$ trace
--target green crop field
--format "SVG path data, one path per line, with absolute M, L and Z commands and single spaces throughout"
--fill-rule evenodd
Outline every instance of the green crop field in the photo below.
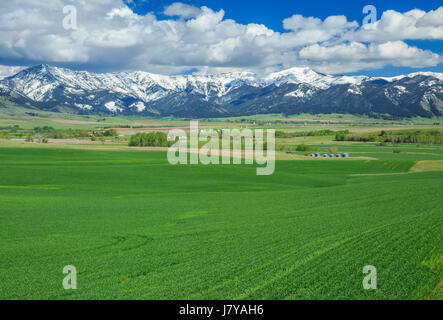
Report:
M 386 147 L 360 143 L 337 144 L 340 151 L 379 160 L 293 161 L 278 161 L 273 176 L 256 176 L 255 167 L 242 165 L 221 166 L 172 166 L 167 161 L 165 152 L 125 150 L 88 150 L 48 147 L 0 147 L 0 299 L 425 299 L 441 295 L 443 273 L 443 171 L 427 171 L 426 162 L 422 162 L 418 171 L 411 170 L 418 160 L 430 160 L 429 170 L 441 168 L 438 161 L 443 159 L 443 147 L 406 145 Z M 77 267 L 78 290 L 63 290 L 63 268 L 66 264 Z M 362 284 L 366 264 L 377 268 L 377 290 L 364 290 Z M 318 148 L 327 148 L 328 144 L 319 144 Z

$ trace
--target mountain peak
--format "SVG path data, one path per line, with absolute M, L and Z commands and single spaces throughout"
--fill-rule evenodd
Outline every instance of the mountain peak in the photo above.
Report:
M 275 72 L 269 75 L 275 77 L 293 75 L 297 76 L 314 75 L 321 75 L 309 67 L 295 67 L 291 68 Z
M 73 71 L 44 64 L 40 64 L 22 71 L 13 76 L 0 81 L 3 93 L 12 90 L 46 108 L 72 108 L 73 112 L 88 113 L 96 112 L 133 114 L 146 113 L 192 117 L 248 114 L 268 112 L 314 112 L 356 113 L 361 114 L 378 113 L 410 116 L 417 115 L 428 117 L 442 114 L 443 89 L 442 74 L 426 73 L 418 73 L 393 78 L 383 83 L 377 83 L 372 80 L 381 79 L 362 76 L 339 76 L 325 75 L 306 67 L 296 67 L 265 75 L 246 72 L 235 72 L 220 74 L 204 74 L 169 76 L 140 71 L 111 73 L 92 73 L 85 71 Z M 413 77 L 415 81 L 403 81 L 405 77 Z
M 390 82 L 400 80 L 407 77 L 408 78 L 412 78 L 417 76 L 421 76 L 432 77 L 436 78 L 442 81 L 443 81 L 443 73 L 427 72 L 414 72 L 416 73 L 411 73 L 409 74 L 391 77 L 380 77 L 377 79 L 382 79 L 387 81 Z
M 42 75 L 52 74 L 56 67 L 51 66 L 47 64 L 40 64 L 22 70 L 16 74 L 9 77 L 8 76 L 9 79 L 17 77 L 19 77 L 19 78 L 31 75 L 35 75 L 39 74 Z
M 24 70 L 34 71 L 47 72 L 52 69 L 55 68 L 47 64 L 39 64 Z

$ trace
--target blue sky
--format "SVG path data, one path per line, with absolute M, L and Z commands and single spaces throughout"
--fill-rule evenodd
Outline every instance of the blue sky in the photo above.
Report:
M 186 0 L 176 1 L 154 0 L 113 0 L 89 1 L 87 6 L 76 0 L 64 2 L 75 4 L 77 28 L 68 30 L 61 23 L 67 17 L 63 10 L 64 3 L 57 0 L 47 0 L 41 3 L 31 0 L 21 0 L 20 5 L 13 1 L 1 1 L 0 6 L 0 65 L 23 66 L 44 63 L 81 70 L 101 72 L 132 70 L 140 70 L 166 74 L 197 72 L 212 73 L 235 71 L 270 72 L 293 67 L 310 67 L 319 72 L 335 74 L 362 74 L 374 76 L 389 76 L 420 71 L 443 72 L 443 5 L 442 1 L 392 0 L 337 1 L 313 0 L 306 1 L 286 0 L 258 1 L 248 0 Z M 365 5 L 376 6 L 378 20 L 375 30 L 368 31 L 361 26 L 365 15 L 362 11 Z M 200 9 L 203 5 L 210 9 Z
M 423 0 L 335 0 L 309 0 L 305 1 L 295 0 L 275 0 L 265 1 L 261 0 L 257 1 L 251 0 L 181 0 L 180 2 L 196 6 L 206 6 L 216 10 L 224 9 L 226 13 L 226 18 L 233 19 L 239 23 L 245 24 L 252 23 L 258 23 L 263 24 L 274 30 L 283 32 L 282 20 L 294 14 L 301 14 L 305 16 L 313 16 L 323 19 L 332 15 L 344 15 L 348 17 L 348 20 L 356 20 L 361 22 L 365 16 L 362 12 L 363 7 L 367 5 L 374 5 L 379 13 L 392 9 L 401 12 L 405 12 L 417 8 L 421 9 L 425 11 L 434 10 L 443 5 L 442 1 L 438 0 L 425 1 Z M 145 14 L 151 11 L 158 13 L 163 12 L 164 7 L 176 1 L 154 0 L 132 0 L 136 5 L 129 5 L 136 13 Z
M 307 1 L 287 0 L 258 1 L 250 0 L 183 0 L 180 2 L 195 6 L 206 6 L 216 10 L 223 9 L 226 13 L 225 17 L 243 24 L 256 23 L 263 24 L 276 31 L 285 32 L 282 21 L 294 14 L 300 14 L 307 17 L 311 16 L 324 19 L 332 15 L 344 15 L 351 21 L 355 20 L 361 23 L 366 15 L 361 11 L 367 5 L 375 5 L 378 19 L 385 10 L 395 10 L 403 13 L 416 8 L 426 11 L 438 9 L 442 4 L 441 0 L 355 0 L 351 1 L 341 0 L 336 1 L 326 0 L 311 0 Z M 349 74 L 363 74 L 373 76 L 394 76 L 400 74 L 421 71 L 443 72 L 443 62 L 435 67 L 418 68 L 398 67 L 388 66 L 380 69 L 372 70 L 363 70 Z M 152 11 L 162 18 L 169 19 L 162 14 L 165 6 L 169 5 L 175 1 L 153 0 L 135 0 L 128 6 L 136 13 L 143 15 Z M 443 40 L 407 40 L 406 43 L 441 54 L 443 54 Z

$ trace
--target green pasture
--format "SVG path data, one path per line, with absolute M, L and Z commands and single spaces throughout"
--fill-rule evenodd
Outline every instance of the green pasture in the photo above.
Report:
M 271 176 L 256 176 L 255 166 L 204 166 L 200 165 L 172 166 L 166 161 L 166 152 L 83 150 L 56 148 L 0 147 L 0 299 L 427 299 L 443 277 L 443 171 L 408 173 L 415 162 L 421 159 L 443 159 L 441 146 L 400 146 L 402 153 L 394 154 L 392 148 L 361 144 L 342 144 L 339 151 L 380 158 L 375 161 L 277 161 L 275 174 Z M 66 264 L 76 266 L 78 273 L 78 290 L 63 290 L 63 268 Z M 377 267 L 377 290 L 363 290 L 363 268 L 366 264 Z
M 376 143 L 360 143 L 338 142 L 328 141 L 326 137 L 315 137 L 311 140 L 319 140 L 314 143 L 309 145 L 312 151 L 304 152 L 295 152 L 296 154 L 303 155 L 306 153 L 310 154 L 316 150 L 322 154 L 325 153 L 330 153 L 331 148 L 336 148 L 338 153 L 349 153 L 351 158 L 366 157 L 374 158 L 380 160 L 409 160 L 413 161 L 428 160 L 443 160 L 443 145 L 424 145 L 402 144 L 389 144 L 385 146 L 380 146 Z M 281 145 L 296 145 L 304 142 L 302 141 L 289 144 L 282 143 Z M 321 138 L 324 138 L 324 142 L 320 143 Z

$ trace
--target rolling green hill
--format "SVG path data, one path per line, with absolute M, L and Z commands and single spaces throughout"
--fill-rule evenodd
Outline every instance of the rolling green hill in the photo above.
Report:
M 443 171 L 408 173 L 416 161 L 405 154 L 390 154 L 385 159 L 374 161 L 278 161 L 274 176 L 256 176 L 254 166 L 169 166 L 164 152 L 76 150 L 52 148 L 0 148 L 0 299 L 106 299 L 110 298 L 137 299 L 427 299 L 443 277 L 443 210 Z M 75 265 L 78 271 L 78 290 L 64 290 L 62 285 L 64 265 Z M 362 290 L 363 268 L 366 264 L 377 267 L 377 290 Z M 365 148 L 348 146 L 350 151 L 376 153 L 385 151 L 384 147 Z M 433 147 L 435 158 L 443 159 L 443 151 L 438 147 Z

